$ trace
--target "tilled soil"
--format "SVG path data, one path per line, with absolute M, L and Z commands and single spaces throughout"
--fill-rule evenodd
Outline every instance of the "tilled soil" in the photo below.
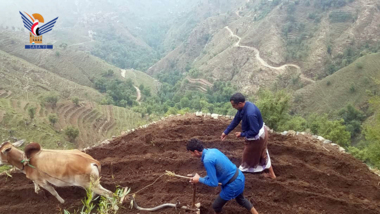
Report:
M 245 174 L 246 180 L 245 196 L 252 202 L 260 214 L 292 214 L 296 213 L 313 214 L 380 214 L 380 178 L 370 171 L 364 164 L 347 154 L 341 153 L 331 145 L 323 145 L 318 141 L 304 135 L 290 136 L 284 136 L 274 133 L 270 135 L 269 150 L 275 172 L 278 176 L 276 180 L 265 179 L 259 174 Z M 191 157 L 186 150 L 186 141 L 192 138 L 200 138 L 208 148 L 218 148 L 230 158 L 236 165 L 240 164 L 242 152 L 244 147 L 243 140 L 230 136 L 223 143 L 219 139 L 220 135 L 229 123 L 228 119 L 215 119 L 191 116 L 182 116 L 171 118 L 115 139 L 109 144 L 98 146 L 86 151 L 102 163 L 102 185 L 111 190 L 115 190 L 116 186 L 129 187 L 134 192 L 150 184 L 167 170 L 183 175 L 198 172 L 203 177 L 206 173 L 200 159 Z M 34 184 L 19 172 L 14 172 L 11 179 L 5 175 L 0 175 L 0 214 L 7 213 L 26 213 L 30 214 L 49 213 L 62 213 L 64 209 L 72 211 L 81 209 L 81 200 L 85 195 L 85 190 L 76 187 L 56 188 L 61 197 L 66 200 L 65 204 L 61 204 L 48 192 L 38 195 L 34 193 Z M 192 200 L 192 185 L 186 180 L 171 177 L 163 176 L 156 184 L 137 194 L 137 201 L 140 207 L 153 207 L 165 203 L 174 203 L 178 200 L 183 205 L 189 205 Z M 201 213 L 213 213 L 211 206 L 212 202 L 220 192 L 220 187 L 213 188 L 197 183 L 197 201 L 202 204 Z M 234 200 L 224 206 L 224 213 L 248 213 L 245 209 L 239 206 Z M 125 202 L 125 206 L 119 213 L 147 213 L 129 208 L 129 202 Z M 172 208 L 166 208 L 156 213 L 185 213 L 185 211 L 176 211 Z

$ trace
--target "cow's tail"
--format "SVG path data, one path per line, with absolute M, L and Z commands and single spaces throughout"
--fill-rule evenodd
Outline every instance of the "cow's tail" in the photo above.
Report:
M 95 163 L 91 163 L 91 177 L 92 177 L 97 180 L 100 177 L 101 167 L 100 163 L 96 162 Z

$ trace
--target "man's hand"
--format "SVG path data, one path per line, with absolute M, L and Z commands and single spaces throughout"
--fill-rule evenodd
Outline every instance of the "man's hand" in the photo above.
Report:
M 236 132 L 235 135 L 237 138 L 241 137 L 241 132 Z
M 226 139 L 227 135 L 223 132 L 221 136 L 221 140 L 224 141 Z
M 199 183 L 199 179 L 200 177 L 198 173 L 196 173 L 194 177 L 190 179 L 190 182 L 195 184 L 198 183 Z

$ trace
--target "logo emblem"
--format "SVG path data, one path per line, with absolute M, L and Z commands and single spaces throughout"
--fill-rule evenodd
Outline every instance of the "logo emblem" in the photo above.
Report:
M 58 18 L 58 17 L 52 20 L 41 26 L 40 27 L 40 23 L 44 23 L 44 19 L 43 16 L 37 13 L 32 14 L 32 16 L 25 12 L 25 13 L 28 17 L 27 17 L 22 13 L 20 12 L 22 20 L 23 20 L 24 27 L 30 32 L 30 43 L 33 45 L 25 45 L 26 50 L 27 49 L 53 49 L 53 45 L 35 45 L 36 43 L 41 44 L 42 44 L 42 35 L 51 31 Z M 28 19 L 29 16 L 30 19 Z

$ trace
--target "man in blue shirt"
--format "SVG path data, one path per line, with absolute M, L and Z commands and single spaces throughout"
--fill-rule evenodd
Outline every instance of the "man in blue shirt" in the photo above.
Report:
M 226 202 L 235 198 L 237 202 L 248 210 L 253 214 L 258 214 L 256 210 L 253 206 L 243 195 L 245 184 L 245 178 L 243 174 L 222 152 L 217 149 L 204 149 L 203 145 L 201 141 L 197 139 L 191 139 L 187 145 L 187 149 L 193 157 L 201 158 L 207 172 L 207 175 L 204 177 L 200 177 L 197 173 L 189 182 L 196 183 L 202 183 L 209 186 L 214 187 L 221 185 L 222 189 L 221 193 L 213 203 L 212 207 L 216 213 L 221 213 L 222 209 Z
M 245 139 L 245 147 L 242 159 L 242 163 L 239 169 L 244 172 L 263 172 L 267 171 L 270 173 L 264 173 L 265 177 L 276 178 L 270 159 L 268 149 L 267 151 L 268 137 L 269 137 L 267 128 L 264 123 L 261 113 L 257 106 L 250 102 L 246 102 L 244 96 L 240 93 L 235 93 L 230 99 L 232 107 L 238 110 L 233 120 L 224 132 L 222 133 L 221 138 L 222 141 L 226 139 L 227 135 L 242 121 L 242 132 L 235 132 L 235 136 L 239 138 L 244 137 Z

